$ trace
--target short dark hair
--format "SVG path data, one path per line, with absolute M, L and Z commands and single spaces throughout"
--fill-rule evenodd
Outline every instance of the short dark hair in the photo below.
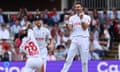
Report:
M 1 23 L 1 27 L 6 27 L 6 24 L 5 23 Z
M 40 20 L 41 20 L 40 16 L 35 16 L 35 20 L 34 18 L 35 21 Z
M 79 1 L 75 1 L 74 5 L 79 4 L 82 6 L 83 6 L 81 2 Z

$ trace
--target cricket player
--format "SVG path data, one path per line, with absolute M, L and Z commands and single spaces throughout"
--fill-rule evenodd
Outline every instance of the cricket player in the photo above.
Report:
M 35 25 L 36 25 L 33 29 L 34 35 L 38 45 L 39 45 L 40 50 L 42 57 L 43 62 L 44 60 L 44 66 L 46 72 L 46 64 L 48 53 L 47 48 L 45 47 L 49 46 L 47 47 L 52 47 L 53 43 L 52 42 L 51 35 L 49 30 L 43 26 L 43 22 L 40 18 L 36 18 L 35 21 Z
M 27 60 L 24 68 L 22 72 L 34 72 L 32 71 L 40 72 L 44 72 L 44 63 L 41 57 L 40 50 L 40 49 L 34 37 L 33 32 L 31 29 L 27 29 L 27 27 L 23 27 L 22 30 L 23 30 L 22 33 L 22 37 L 23 37 L 21 46 L 20 47 L 20 52 L 25 53 L 27 56 Z
M 71 43 L 68 53 L 66 60 L 66 61 L 63 68 L 62 68 L 61 72 L 68 72 L 69 69 L 75 56 L 77 52 L 79 52 L 81 57 L 79 58 L 81 58 L 82 68 L 82 72 L 88 72 L 88 64 L 89 48 L 89 33 L 88 28 L 91 20 L 90 16 L 84 14 L 82 4 L 81 6 L 80 2 L 76 2 L 74 5 L 74 8 L 76 12 L 76 14 L 70 17 L 69 21 L 68 28 L 71 33 Z

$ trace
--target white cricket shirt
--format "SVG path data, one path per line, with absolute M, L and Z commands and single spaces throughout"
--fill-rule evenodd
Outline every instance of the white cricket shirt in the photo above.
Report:
M 51 39 L 51 35 L 49 30 L 48 29 L 44 27 L 38 28 L 39 27 L 34 27 L 33 30 L 35 38 L 36 39 L 38 44 L 40 48 L 46 48 L 47 44 L 48 44 L 48 40 Z
M 89 37 L 89 33 L 88 29 L 84 30 L 82 29 L 81 22 L 83 21 L 88 23 L 89 25 L 91 20 L 90 16 L 83 14 L 83 19 L 79 19 L 81 18 L 76 14 L 72 16 L 71 16 L 69 20 L 69 24 L 72 24 L 73 28 L 72 32 L 71 33 L 71 37 L 79 36 L 88 37 Z

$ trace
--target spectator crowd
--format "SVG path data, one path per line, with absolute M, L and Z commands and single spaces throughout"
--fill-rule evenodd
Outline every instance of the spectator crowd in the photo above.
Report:
M 48 11 L 48 9 L 43 10 L 45 11 L 39 11 L 39 9 L 36 9 L 34 14 L 31 12 L 26 9 L 28 8 L 20 8 L 17 14 L 11 14 L 9 18 L 8 18 L 7 14 L 3 14 L 4 11 L 0 7 L 0 61 L 22 61 L 26 59 L 26 56 L 20 53 L 19 51 L 19 47 L 21 43 L 21 35 L 22 29 L 20 29 L 24 26 L 28 26 L 30 23 L 34 28 L 35 24 L 35 18 L 40 18 L 43 22 L 43 26 L 49 29 L 51 33 L 52 38 L 54 41 L 54 45 L 51 47 L 47 47 L 48 53 L 48 61 L 63 60 L 65 60 L 68 52 L 71 40 L 70 39 L 70 33 L 68 29 L 67 28 L 68 21 L 70 17 L 71 16 L 75 14 L 74 9 L 69 10 L 65 8 L 63 11 L 59 12 L 58 12 L 56 8 L 54 8 L 50 11 Z M 102 59 L 102 56 L 105 56 L 107 51 L 108 51 L 112 48 L 113 44 L 113 40 L 117 40 L 116 41 L 120 40 L 120 13 L 113 7 L 111 11 L 109 13 L 105 8 L 102 12 L 98 12 L 97 8 L 89 12 L 88 8 L 84 8 L 84 13 L 90 15 L 92 19 L 91 22 L 89 29 L 90 35 L 90 44 L 89 48 L 90 50 L 89 59 L 92 60 L 98 60 Z M 74 60 L 79 60 L 80 58 L 79 53 L 75 56 Z

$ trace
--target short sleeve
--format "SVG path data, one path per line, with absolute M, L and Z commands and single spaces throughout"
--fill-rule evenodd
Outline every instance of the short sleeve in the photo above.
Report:
M 73 22 L 73 17 L 70 17 L 69 20 L 68 24 L 71 24 L 72 26 Z
M 29 29 L 28 32 L 28 38 L 33 39 L 31 40 L 36 41 L 34 34 L 32 29 Z
M 47 28 L 47 33 L 48 39 L 51 39 L 52 38 L 49 30 Z
M 91 18 L 92 17 L 88 16 L 88 21 L 87 21 L 89 25 L 91 22 Z
M 33 32 L 30 28 L 28 31 L 28 37 L 33 38 L 34 37 Z
M 81 21 L 89 24 L 91 23 L 91 20 L 90 16 L 87 16 Z

